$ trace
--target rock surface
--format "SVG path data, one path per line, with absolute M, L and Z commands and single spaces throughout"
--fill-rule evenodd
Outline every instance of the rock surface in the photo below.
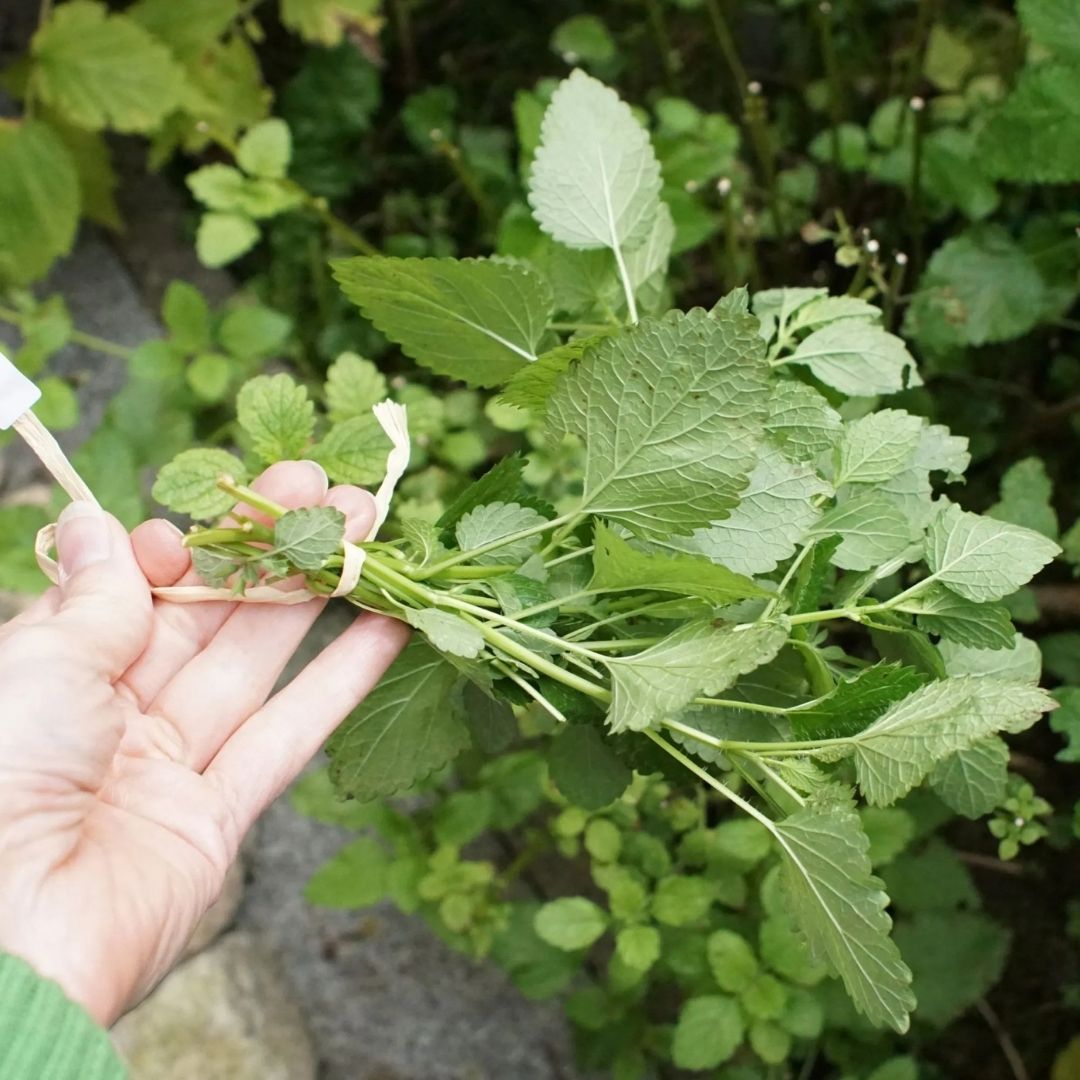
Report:
M 254 936 L 237 931 L 177 968 L 147 1000 L 121 1020 L 113 1029 L 114 1040 L 130 1068 L 132 1080 L 316 1080 L 316 1058 L 296 1004 L 272 954 Z

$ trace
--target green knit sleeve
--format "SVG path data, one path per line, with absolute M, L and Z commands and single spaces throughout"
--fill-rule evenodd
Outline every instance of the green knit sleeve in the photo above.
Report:
M 0 952 L 0 1076 L 5 1080 L 124 1080 L 127 1074 L 105 1031 L 97 1026 L 86 1011 L 67 998 L 59 985 L 40 976 L 22 960 Z

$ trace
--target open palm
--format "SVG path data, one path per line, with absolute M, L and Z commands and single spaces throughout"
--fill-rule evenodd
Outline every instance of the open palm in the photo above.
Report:
M 110 1023 L 157 982 L 179 955 L 202 914 L 215 900 L 242 838 L 266 805 L 288 785 L 340 721 L 370 690 L 406 640 L 403 625 L 381 616 L 363 615 L 275 697 L 268 699 L 283 669 L 325 604 L 319 600 L 288 606 L 256 606 L 217 602 L 183 605 L 152 599 L 150 587 L 191 581 L 190 561 L 175 528 L 159 520 L 141 525 L 129 538 L 117 521 L 78 503 L 61 518 L 57 541 L 63 581 L 25 614 L 0 628 L 0 949 L 19 955 L 60 984 L 101 1022 Z M 328 490 L 324 473 L 309 463 L 283 463 L 269 469 L 253 486 L 284 506 L 330 504 L 347 514 L 350 539 L 364 535 L 375 513 L 370 495 L 351 486 Z

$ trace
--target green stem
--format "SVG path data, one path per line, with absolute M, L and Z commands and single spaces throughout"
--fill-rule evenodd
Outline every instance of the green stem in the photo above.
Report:
M 674 63 L 674 54 L 668 34 L 663 12 L 657 0 L 645 0 L 650 25 L 652 32 L 669 87 L 674 94 L 679 92 L 678 72 Z
M 748 82 L 747 72 L 740 59 L 734 38 L 721 5 L 721 0 L 705 0 L 705 7 L 709 17 L 718 46 L 735 84 L 738 99 L 742 100 L 745 95 Z
M 577 558 L 590 554 L 594 551 L 594 545 L 590 545 L 568 553 L 546 562 L 545 566 L 549 569 L 555 566 L 565 563 Z
M 217 479 L 217 488 L 232 495 L 240 502 L 265 514 L 275 521 L 289 512 L 288 508 L 269 499 L 245 485 L 237 484 L 230 476 L 224 475 Z
M 476 206 L 485 224 L 490 225 L 494 223 L 495 217 L 494 209 L 472 171 L 463 157 L 460 148 L 443 136 L 434 145 L 435 152 L 447 160 L 459 181 Z
M 753 760 L 766 776 L 770 780 L 784 791 L 798 806 L 806 806 L 806 800 L 764 761 L 758 756 L 753 756 Z
M 73 328 L 69 333 L 67 341 L 102 354 L 112 356 L 127 361 L 133 356 L 135 349 Z M 25 336 L 24 323 L 30 316 L 5 307 L 0 307 L 0 319 L 14 326 Z
M 252 523 L 250 527 L 232 528 L 212 528 L 185 535 L 182 545 L 187 548 L 224 544 L 248 544 L 252 541 L 268 543 L 273 539 L 272 531 L 264 526 L 257 527 Z M 253 551 L 262 556 L 268 553 L 262 548 L 251 548 L 245 555 Z
M 501 661 L 495 659 L 494 666 L 513 682 L 558 721 L 564 724 L 568 722 L 566 716 L 559 710 L 541 693 L 524 679 L 523 679 L 507 665 Z

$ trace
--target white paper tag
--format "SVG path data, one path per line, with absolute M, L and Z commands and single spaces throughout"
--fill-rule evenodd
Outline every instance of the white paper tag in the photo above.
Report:
M 4 355 L 0 352 L 0 430 L 9 428 L 18 418 L 29 410 L 40 399 L 41 393 L 35 384 L 23 375 Z

